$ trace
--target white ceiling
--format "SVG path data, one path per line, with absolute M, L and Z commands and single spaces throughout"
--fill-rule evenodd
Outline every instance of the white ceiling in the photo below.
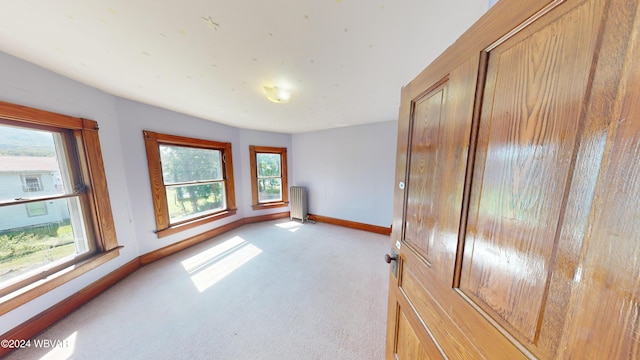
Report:
M 458 37 L 487 9 L 489 0 L 253 0 L 0 0 L 0 50 L 114 95 L 241 128 L 294 133 L 397 119 L 400 89 Z M 289 104 L 275 104 L 266 100 L 264 87 L 274 85 L 290 89 L 293 94 Z

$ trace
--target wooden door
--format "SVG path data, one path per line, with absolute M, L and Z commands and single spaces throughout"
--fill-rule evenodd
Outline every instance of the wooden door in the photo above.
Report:
M 443 263 L 452 256 L 451 246 L 456 247 L 465 172 L 471 128 L 471 116 L 473 108 L 473 95 L 479 62 L 477 58 L 472 59 L 444 78 L 440 79 L 410 102 L 407 145 L 406 178 L 400 186 L 404 192 L 401 211 L 406 215 L 401 223 L 403 236 L 402 241 L 398 241 L 395 251 L 401 253 L 390 286 L 389 321 L 390 330 L 387 348 L 387 358 L 395 357 L 399 360 L 433 358 L 438 357 L 440 353 L 431 336 L 421 324 L 426 314 L 414 310 L 414 304 L 426 301 L 427 293 L 418 279 L 442 276 Z M 451 96 L 466 92 L 466 102 L 458 104 Z
M 637 85 L 640 81 L 639 5 L 633 0 L 500 1 L 494 9 L 403 90 L 399 126 L 392 246 L 398 257 L 390 277 L 386 359 L 453 358 L 457 359 L 580 358 L 640 358 L 640 233 L 638 205 L 640 201 L 640 99 Z
M 475 358 L 474 338 L 463 336 L 466 329 L 441 326 L 443 320 L 451 321 L 450 317 L 464 316 L 464 313 L 451 313 L 441 304 L 448 304 L 451 295 L 452 289 L 463 209 L 463 203 L 474 112 L 478 74 L 485 60 L 478 54 L 459 65 L 415 96 L 402 110 L 410 121 L 404 122 L 406 138 L 400 145 L 408 150 L 401 152 L 403 164 L 400 174 L 402 199 L 395 198 L 396 213 L 401 213 L 399 225 L 394 224 L 394 250 L 398 253 L 395 273 L 391 277 L 388 319 L 387 359 L 417 359 L 440 358 L 445 355 L 457 358 Z M 498 340 L 493 354 L 512 359 L 522 358 L 522 353 L 502 337 L 496 329 L 476 313 L 468 317 L 478 323 L 483 335 L 495 336 Z M 456 343 L 441 342 L 441 338 L 451 338 L 460 336 Z

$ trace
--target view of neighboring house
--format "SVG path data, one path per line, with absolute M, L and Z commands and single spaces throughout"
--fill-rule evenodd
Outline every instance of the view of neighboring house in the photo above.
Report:
M 0 199 L 11 199 L 22 198 L 27 199 L 62 193 L 63 189 L 59 168 L 56 157 L 7 156 L 0 156 Z M 0 207 L 0 233 L 22 229 L 61 223 L 69 219 L 69 212 L 64 201 L 44 201 L 24 204 L 19 204 L 11 206 Z

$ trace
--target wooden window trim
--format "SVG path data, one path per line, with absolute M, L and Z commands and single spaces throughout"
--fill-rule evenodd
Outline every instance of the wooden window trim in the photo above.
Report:
M 94 121 L 65 115 L 0 101 L 0 123 L 26 124 L 58 130 L 71 131 L 76 141 L 68 148 L 77 150 L 67 155 L 79 163 L 81 169 L 74 169 L 79 171 L 85 187 L 87 206 L 84 216 L 87 227 L 92 227 L 92 240 L 94 253 L 79 257 L 80 261 L 60 269 L 44 270 L 44 275 L 41 279 L 5 295 L 0 298 L 0 315 L 5 314 L 103 264 L 119 255 L 119 246 L 117 240 L 114 222 L 98 134 L 98 123 Z
M 250 167 L 251 177 L 252 199 L 252 210 L 260 210 L 274 208 L 285 207 L 289 205 L 288 198 L 288 181 L 287 158 L 287 147 L 277 147 L 255 146 L 249 146 L 250 154 Z M 261 203 L 259 202 L 258 189 L 257 162 L 256 157 L 257 153 L 264 153 L 279 154 L 281 161 L 281 173 L 282 201 Z
M 156 235 L 160 238 L 178 233 L 182 231 L 233 215 L 237 213 L 234 184 L 232 153 L 231 143 L 214 141 L 159 133 L 147 130 L 143 130 L 146 150 L 156 225 Z M 165 188 L 162 175 L 162 168 L 159 148 L 160 144 L 169 145 L 175 145 L 217 150 L 221 151 L 225 159 L 223 163 L 223 178 L 225 182 L 225 186 L 227 207 L 221 211 L 176 224 L 171 225 L 169 215 Z

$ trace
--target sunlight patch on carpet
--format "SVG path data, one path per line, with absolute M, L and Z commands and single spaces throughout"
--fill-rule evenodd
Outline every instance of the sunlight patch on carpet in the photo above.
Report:
M 234 236 L 234 237 L 216 245 L 193 256 L 181 262 L 186 271 L 190 273 L 197 271 L 201 267 L 205 266 L 210 263 L 215 261 L 220 257 L 247 243 L 244 239 L 238 236 Z
M 261 249 L 247 242 L 238 235 L 185 260 L 181 262 L 186 271 L 191 274 L 191 279 L 200 293 L 214 285 L 261 253 Z
M 55 339 L 50 339 L 40 338 L 31 340 L 32 346 L 43 347 L 50 347 L 53 349 L 39 359 L 44 360 L 51 360 L 55 359 L 58 360 L 62 359 L 65 360 L 73 358 L 76 343 L 77 331 L 76 331 L 63 340 Z M 37 340 L 40 342 L 36 344 Z
M 275 226 L 285 229 L 286 229 L 291 232 L 294 232 L 301 228 L 304 225 L 300 223 L 295 221 L 290 221 L 283 223 L 275 224 Z

